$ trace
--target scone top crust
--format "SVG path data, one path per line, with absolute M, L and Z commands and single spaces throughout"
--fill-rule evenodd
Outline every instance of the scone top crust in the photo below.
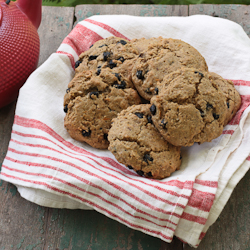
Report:
M 191 146 L 196 142 L 201 143 L 210 141 L 221 135 L 223 128 L 232 118 L 240 107 L 241 99 L 232 82 L 223 78 L 215 73 L 208 72 L 208 68 L 205 60 L 195 48 L 181 40 L 158 37 L 134 39 L 130 41 L 117 37 L 108 37 L 97 42 L 87 51 L 81 54 L 75 66 L 75 76 L 69 84 L 64 97 L 64 110 L 66 114 L 64 124 L 71 137 L 76 140 L 88 143 L 92 147 L 102 149 L 109 149 L 119 162 L 135 170 L 138 174 L 149 178 L 162 179 L 171 175 L 181 165 L 180 146 Z M 147 104 L 142 104 L 139 94 L 145 99 Z
M 225 122 L 228 118 L 228 112 L 227 99 L 216 83 L 207 72 L 202 72 L 194 69 L 183 68 L 166 76 L 158 86 L 159 90 L 159 94 L 154 96 L 151 100 L 152 105 L 150 109 L 153 114 L 152 119 L 155 125 L 165 139 L 174 145 L 179 146 L 190 146 L 196 142 L 200 143 L 209 142 L 221 135 Z
M 202 71 L 207 71 L 208 69 L 207 65 L 204 58 L 202 56 L 196 49 L 189 44 L 180 40 L 176 39 L 164 38 L 160 37 L 157 39 L 152 40 L 145 50 L 140 54 L 138 59 L 137 59 L 132 71 L 132 80 L 140 95 L 148 101 L 155 93 L 155 88 L 158 82 L 161 82 L 165 75 L 177 70 L 182 67 L 195 68 Z
M 76 75 L 70 83 L 64 98 L 64 104 L 66 115 L 64 121 L 64 125 L 72 138 L 78 141 L 85 142 L 95 148 L 104 149 L 108 148 L 109 143 L 107 139 L 108 132 L 111 126 L 112 119 L 116 117 L 119 112 L 134 104 L 139 104 L 141 100 L 138 94 L 127 82 L 121 75 L 114 73 L 109 69 L 103 69 L 101 73 L 98 75 L 94 72 L 90 70 L 84 71 Z
M 96 93 L 94 92 L 103 93 L 108 93 L 112 87 L 118 89 L 124 90 L 130 88 L 134 89 L 134 85 L 129 81 L 122 75 L 118 73 L 114 73 L 110 68 L 106 68 L 99 71 L 99 69 L 94 71 L 90 70 L 84 70 L 75 75 L 75 76 L 69 84 L 64 97 L 64 106 L 68 105 L 69 101 L 72 100 L 78 96 L 84 96 L 90 93 Z
M 224 126 L 228 124 L 232 119 L 240 107 L 241 103 L 241 99 L 240 95 L 237 90 L 236 90 L 232 81 L 230 80 L 225 79 L 219 75 L 213 72 L 209 72 L 209 76 L 218 86 L 219 87 L 226 98 L 226 101 L 228 109 L 228 113 L 227 117 L 228 117 L 225 121 Z
M 110 142 L 109 149 L 115 156 L 118 161 L 135 170 L 139 175 L 143 175 L 146 177 L 157 179 L 161 179 L 167 177 L 179 167 L 181 163 L 180 154 L 180 148 L 169 144 L 161 135 L 155 127 L 152 122 L 150 110 L 150 104 L 143 104 L 139 105 L 134 105 L 130 107 L 118 114 L 117 118 L 113 119 L 113 123 L 108 135 L 108 139 Z
M 134 47 L 138 50 L 139 54 L 140 54 L 147 50 L 148 48 L 148 46 L 152 45 L 157 42 L 158 42 L 163 39 L 164 39 L 163 37 L 159 36 L 159 37 L 143 38 L 136 38 L 131 40 L 130 43 L 133 44 Z
M 122 38 L 116 37 L 109 37 L 98 41 L 88 50 L 84 52 L 79 56 L 78 67 L 76 67 L 75 72 L 77 74 L 87 69 L 94 70 L 98 69 L 99 73 L 103 68 L 110 68 L 115 73 L 121 74 L 125 77 L 131 82 L 131 72 L 134 62 L 134 60 L 138 57 L 139 53 L 137 49 L 127 40 Z

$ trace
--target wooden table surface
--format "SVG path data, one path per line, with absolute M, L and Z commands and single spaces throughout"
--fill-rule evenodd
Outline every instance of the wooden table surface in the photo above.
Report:
M 20 197 L 15 186 L 0 180 L 0 250 L 24 249 L 29 250 L 93 250 L 97 249 L 112 250 L 164 250 L 188 250 L 193 248 L 175 238 L 171 244 L 162 241 L 127 227 L 95 211 L 56 209 L 38 206 Z M 234 21 L 240 24 L 250 37 L 250 6 L 242 5 L 202 5 L 178 6 L 156 5 L 82 5 L 74 7 L 42 7 L 42 22 L 39 28 L 41 47 L 39 66 L 43 63 L 51 53 L 55 52 L 64 38 L 71 30 L 77 22 L 93 15 L 102 14 L 129 14 L 139 16 L 185 16 L 197 14 L 202 14 L 220 17 Z M 250 250 L 250 187 L 249 183 L 250 175 L 250 170 L 236 187 L 230 199 L 216 222 L 212 225 L 197 250 Z M 14 117 L 15 103 L 0 109 L 0 167 L 6 154 Z

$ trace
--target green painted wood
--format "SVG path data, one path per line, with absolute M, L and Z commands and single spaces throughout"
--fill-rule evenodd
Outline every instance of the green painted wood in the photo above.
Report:
M 63 40 L 72 29 L 74 17 L 74 7 L 52 7 L 42 6 L 42 21 L 38 31 L 40 39 L 40 54 L 38 66 L 40 66 L 50 55 L 56 51 Z
M 57 248 L 61 250 L 75 250 L 90 249 L 94 250 L 105 249 L 126 249 L 161 250 L 182 249 L 182 243 L 175 239 L 171 244 L 165 245 L 161 240 L 147 235 L 136 230 L 133 230 L 93 210 L 91 211 L 79 210 L 57 209 L 50 209 L 47 224 L 47 236 L 44 249 L 53 249 Z
M 76 6 L 75 10 L 76 22 L 78 22 L 87 18 L 94 15 L 120 14 L 128 15 L 143 16 L 188 16 L 188 6 L 186 5 L 130 5 L 132 4 L 124 5 L 98 5 L 100 4 L 94 5 L 89 5 L 85 4 L 87 5 L 80 5 Z
M 31 250 L 34 249 L 43 249 L 44 222 L 45 218 L 48 208 L 44 208 L 36 205 L 27 201 L 20 197 L 19 193 L 16 192 L 16 187 L 11 184 L 4 182 L 0 182 L 0 198 L 1 202 L 0 207 L 0 250 L 23 249 Z

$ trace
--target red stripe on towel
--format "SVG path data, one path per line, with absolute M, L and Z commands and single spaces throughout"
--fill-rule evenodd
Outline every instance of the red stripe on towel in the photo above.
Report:
M 161 213 L 171 215 L 180 218 L 180 215 L 160 209 L 146 202 L 143 202 L 135 196 L 130 194 L 130 198 L 132 198 L 139 202 L 143 203 L 143 204 L 151 209 Z M 49 165 L 30 163 L 32 162 L 23 162 L 13 159 L 9 158 L 11 157 L 6 157 L 7 160 L 10 160 L 18 164 L 25 164 L 29 166 L 35 165 L 41 167 L 45 167 L 67 174 L 68 172 L 64 170 L 60 170 L 56 167 L 54 167 Z M 21 152 L 19 152 L 11 148 L 8 150 L 14 153 L 20 153 L 27 156 L 31 156 L 33 155 L 37 157 L 41 157 L 41 155 L 29 153 Z M 204 218 L 197 216 L 192 215 L 191 219 L 192 221 L 194 220 L 198 223 L 204 220 Z M 160 220 L 169 222 L 170 223 L 174 225 L 176 225 L 175 223 L 167 219 L 160 219 Z M 53 158 L 53 160 L 56 160 L 60 162 L 64 163 L 66 162 L 59 160 L 61 159 Z M 87 174 L 89 174 L 95 177 L 97 177 L 97 175 L 90 173 L 87 170 Z M 186 217 L 181 216 L 186 220 L 190 220 L 190 215 L 189 217 L 185 216 Z M 84 169 L 80 169 L 82 168 L 76 166 L 78 170 L 84 171 Z M 37 176 L 42 176 L 42 174 L 38 172 Z M 201 206 L 199 210 L 203 210 L 204 206 Z M 147 215 L 154 218 L 154 220 L 158 218 L 153 216 Z M 107 193 L 107 191 L 102 189 L 100 190 L 106 193 Z M 9 169 L 9 167 L 5 166 L 2 167 L 8 169 Z M 124 190 L 120 190 L 118 186 L 119 191 L 120 191 L 124 193 Z M 123 200 L 118 197 L 119 201 L 123 201 Z M 82 181 L 84 179 L 78 176 Z M 130 193 L 126 192 L 127 196 L 128 195 Z M 89 183 L 89 185 L 94 185 L 90 183 Z M 75 178 L 77 176 L 75 175 L 74 175 Z M 97 188 L 97 186 L 94 187 Z M 129 203 L 125 204 L 128 205 L 128 204 Z M 16 170 L 19 171 L 21 170 Z M 111 196 L 112 198 L 112 193 Z
M 202 180 L 196 179 L 195 182 L 197 184 L 210 187 L 217 188 L 218 186 L 218 182 L 214 181 Z
M 81 161 L 81 162 L 90 166 L 94 169 L 101 172 L 106 175 L 113 178 L 126 183 L 124 184 L 129 185 L 144 193 L 153 198 L 159 201 L 161 201 L 170 205 L 174 206 L 178 206 L 183 208 L 186 207 L 181 204 L 175 203 L 174 203 L 166 199 L 162 199 L 162 198 L 144 189 L 139 185 L 137 185 L 132 182 L 126 181 L 127 178 L 121 178 L 109 172 L 105 171 L 107 168 L 106 166 L 97 162 L 100 167 L 102 168 L 96 167 L 92 164 L 80 158 L 73 157 L 69 155 L 49 147 L 42 145 L 37 145 L 19 142 L 15 140 L 12 139 L 11 141 L 17 143 L 17 144 L 26 146 L 31 147 L 35 147 L 44 148 L 64 155 L 67 157 Z M 36 154 L 36 157 L 42 157 L 50 159 L 57 161 L 60 161 L 66 164 L 68 164 L 88 174 L 91 174 L 91 172 L 81 168 L 81 167 L 63 160 L 52 157 L 45 155 Z M 183 199 L 188 199 L 188 196 L 183 195 L 179 195 L 179 194 L 170 190 L 166 190 L 166 194 L 167 193 L 173 196 L 180 197 L 185 198 Z M 10 148 L 9 150 L 16 153 L 22 154 L 22 152 Z M 105 179 L 98 175 L 92 175 L 104 181 Z M 31 153 L 25 152 L 23 152 L 23 154 L 31 156 Z M 119 189 L 119 185 L 115 188 Z M 108 180 L 105 181 L 108 183 Z M 113 170 L 112 168 L 111 171 Z
M 206 234 L 207 233 L 201 232 L 200 237 L 199 235 L 199 240 L 202 240 Z
M 67 195 L 71 197 L 79 200 L 89 205 L 90 206 L 94 207 L 99 210 L 101 210 L 106 214 L 108 214 L 114 218 L 115 218 L 121 221 L 132 228 L 139 229 L 152 234 L 159 235 L 164 238 L 168 240 L 172 240 L 172 237 L 167 236 L 158 231 L 152 230 L 130 222 L 108 210 L 94 203 L 76 195 L 74 195 L 70 193 L 57 188 L 47 184 L 48 183 L 43 182 L 28 180 L 30 179 L 25 179 L 18 177 L 9 175 L 5 173 L 2 173 L 3 176 L 14 179 L 39 185 L 41 185 L 56 192 Z
M 84 194 L 87 193 L 98 198 L 106 203 L 115 207 L 121 211 L 122 212 L 127 214 L 132 217 L 146 221 L 154 224 L 160 227 L 168 228 L 169 229 L 173 231 L 174 231 L 174 229 L 169 227 L 166 227 L 166 225 L 161 225 L 156 223 L 155 220 L 163 221 L 167 222 L 172 223 L 170 220 L 166 219 L 161 219 L 156 217 L 143 211 L 138 209 L 134 206 L 124 200 L 119 196 L 115 195 L 103 188 L 87 180 L 69 172 L 49 165 L 20 161 L 18 161 L 9 157 L 7 157 L 8 160 L 14 162 L 18 164 L 25 165 L 50 169 L 55 170 L 75 178 L 82 182 L 83 182 L 95 188 L 99 189 L 105 193 L 110 196 L 110 198 L 116 199 L 122 201 L 128 206 L 129 206 L 136 211 L 132 214 L 125 210 L 121 207 L 115 203 L 111 202 L 110 201 L 95 193 L 88 191 L 62 179 L 53 176 L 40 173 L 34 173 L 21 170 L 4 166 L 7 169 L 11 171 L 17 172 L 28 175 L 35 176 L 40 176 L 48 179 L 52 179 L 67 185 L 76 189 Z M 135 215 L 135 212 L 140 213 L 149 217 L 153 217 L 154 221 L 149 220 L 143 217 Z
M 160 183 L 155 180 L 151 180 L 154 184 L 147 183 L 140 178 L 140 179 L 136 180 L 140 183 L 145 184 L 156 188 L 160 191 L 167 192 L 170 190 L 162 186 L 173 186 L 178 188 L 181 189 L 185 188 L 186 189 L 192 189 L 193 184 L 194 183 L 190 181 L 182 182 L 176 180 L 168 181 L 163 181 Z M 51 143 L 53 143 L 53 145 L 70 154 L 70 157 L 76 156 L 80 156 L 79 155 L 79 153 L 70 151 L 71 150 L 66 149 L 54 141 L 51 140 L 46 137 L 30 134 L 26 134 L 13 130 L 12 129 L 12 133 L 24 137 L 39 139 L 47 141 Z M 126 166 L 125 168 L 124 166 L 117 163 L 115 166 L 109 163 L 107 159 L 109 158 L 105 157 L 107 163 L 116 168 L 111 168 L 107 166 L 106 167 L 106 168 L 115 172 L 131 180 L 135 180 L 132 178 L 129 175 L 138 177 L 138 174 L 137 174 L 133 171 L 128 170 Z M 88 158 L 94 161 L 98 164 L 100 163 L 96 160 L 95 160 L 93 155 L 91 158 L 88 154 L 81 153 L 80 155 L 83 155 Z M 99 158 L 98 156 L 94 156 L 97 158 Z M 158 185 L 157 187 L 156 185 L 156 181 Z M 70 149 L 70 147 L 66 147 L 68 148 Z
M 58 51 L 55 53 L 67 55 L 70 60 L 72 68 L 74 69 L 75 67 L 75 61 L 73 55 L 69 53 L 62 51 Z
M 131 40 L 129 39 L 119 32 L 113 28 L 106 24 L 90 19 L 85 19 L 84 21 L 91 23 L 100 27 L 106 30 L 112 34 L 117 37 L 123 38 L 127 40 Z
M 193 189 L 192 195 L 191 195 L 187 205 L 193 207 L 197 208 L 200 210 L 207 212 L 209 212 L 213 204 L 214 198 L 215 198 L 215 194 L 207 192 L 203 192 L 196 189 Z
M 185 212 L 184 211 L 181 217 L 183 219 L 198 223 L 199 224 L 205 225 L 205 224 L 207 220 L 206 218 L 201 218 L 203 217 L 193 215 Z
M 230 80 L 235 84 L 233 85 L 240 86 L 250 86 L 250 81 L 240 80 Z
M 25 146 L 36 147 L 44 148 L 49 150 L 63 154 L 67 156 L 68 157 L 79 160 L 86 164 L 86 162 L 79 158 L 71 155 L 62 151 L 59 151 L 53 148 L 43 145 L 36 144 L 35 146 L 34 144 L 22 143 L 12 139 L 11 141 Z M 134 184 L 130 182 L 126 182 L 128 185 L 133 186 L 139 190 L 143 192 L 156 199 L 159 199 L 155 194 L 151 193 L 144 189 L 139 186 L 135 185 Z M 186 199 L 190 198 L 188 196 L 184 195 L 180 195 L 172 190 L 164 189 L 163 191 L 174 196 L 181 197 Z M 202 181 L 198 180 L 196 182 L 210 187 L 215 185 L 214 184 L 214 183 L 206 181 Z M 103 165 L 96 161 L 94 161 L 104 169 L 106 169 L 120 173 L 114 169 L 108 167 Z M 194 194 L 195 194 L 197 190 L 201 196 L 199 197 L 203 197 L 209 195 L 214 195 L 206 192 L 204 193 L 195 189 L 194 190 Z M 112 174 L 109 175 L 121 181 L 124 181 L 124 179 L 119 178 L 115 175 L 110 175 Z M 197 207 L 198 206 L 193 203 L 195 202 L 190 202 L 188 205 Z M 168 200 L 164 200 L 160 199 L 161 201 L 168 203 Z M 122 174 L 124 177 L 131 180 L 126 174 L 126 176 Z M 106 172 L 101 170 L 104 174 L 109 174 Z M 208 208 L 207 207 L 203 208 L 206 209 L 203 211 L 207 211 Z M 89 158 L 92 160 L 95 160 L 91 158 Z M 204 209 L 202 208 L 201 208 L 202 210 Z
M 63 41 L 62 44 L 67 44 L 73 48 L 77 54 L 78 55 L 79 55 L 83 52 L 89 49 L 90 46 L 97 41 L 101 39 L 103 39 L 103 37 L 102 37 L 93 31 L 83 26 L 84 25 L 77 24 L 76 26 L 70 33 Z
M 61 143 L 77 153 L 84 154 L 89 155 L 87 156 L 99 158 L 105 161 L 112 166 L 116 168 L 119 168 L 119 166 L 122 166 L 112 159 L 108 157 L 101 157 L 94 154 L 88 151 L 83 148 L 78 147 L 69 142 L 65 140 L 52 129 L 45 124 L 37 120 L 33 119 L 29 119 L 15 115 L 14 124 L 25 127 L 30 128 L 40 129 L 41 131 L 45 132 Z M 177 188 L 181 189 L 185 188 L 186 189 L 192 189 L 193 183 L 192 181 L 185 181 L 185 182 L 177 180 L 172 180 L 168 181 L 168 180 L 160 182 L 152 179 L 150 183 L 157 183 L 157 185 L 165 185 L 177 187 Z M 211 186 L 212 185 L 210 181 L 203 181 L 197 180 L 199 184 L 207 186 Z M 148 184 L 143 181 L 141 177 L 137 180 L 143 184 Z M 161 188 L 157 186 L 157 189 L 161 190 Z M 122 171 L 124 171 L 124 167 L 122 167 Z M 138 177 L 138 176 L 139 175 L 135 174 L 134 175 Z
M 21 152 L 11 148 L 7 149 L 11 152 L 28 156 L 32 156 L 37 157 L 48 159 L 53 161 L 62 163 L 68 165 L 89 175 L 93 177 L 97 178 L 107 185 L 108 185 L 118 190 L 128 196 L 132 199 L 158 212 L 169 215 L 170 214 L 177 217 L 177 218 L 181 217 L 177 214 L 174 214 L 171 212 L 163 210 L 165 209 L 160 209 L 157 207 L 149 203 L 143 199 L 130 192 L 129 192 L 117 184 L 100 175 L 97 174 L 76 165 L 68 161 L 63 160 L 58 158 L 40 154 L 34 153 L 25 152 Z M 184 208 L 185 206 L 181 205 L 183 204 L 174 203 L 170 201 L 164 200 L 165 202 L 174 207 L 177 206 Z M 93 165 L 87 162 L 84 163 L 88 165 L 94 167 Z M 134 185 L 136 189 L 136 186 L 139 190 L 140 186 Z M 161 199 L 162 198 L 156 196 L 155 199 L 159 198 L 160 201 Z M 125 184 L 128 181 L 124 180 Z
M 238 125 L 240 121 L 242 115 L 244 111 L 250 104 L 250 95 L 241 95 L 241 100 L 242 102 L 240 107 L 238 111 L 234 117 L 229 123 L 231 125 Z
M 225 130 L 221 133 L 224 134 L 228 134 L 232 135 L 234 132 L 234 130 Z

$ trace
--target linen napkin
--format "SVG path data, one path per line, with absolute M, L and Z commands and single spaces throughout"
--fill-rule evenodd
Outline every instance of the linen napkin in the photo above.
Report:
M 24 86 L 20 90 L 11 137 L 7 154 L 3 163 L 0 178 L 16 185 L 22 197 L 39 205 L 58 208 L 83 209 L 94 209 L 105 215 L 130 227 L 168 242 L 172 241 L 174 235 L 192 246 L 197 247 L 211 224 L 217 219 L 236 185 L 249 169 L 250 163 L 250 148 L 249 144 L 250 130 L 250 40 L 240 25 L 224 19 L 200 15 L 185 17 L 139 17 L 124 15 L 103 15 L 90 17 L 78 23 L 72 31 L 64 40 L 56 52 L 30 76 Z M 117 162 L 113 155 L 107 150 L 98 150 L 70 138 L 64 126 L 63 98 L 68 84 L 74 75 L 74 65 L 80 53 L 86 50 L 96 41 L 111 36 L 116 36 L 128 39 L 146 37 L 161 37 L 180 39 L 192 45 L 203 55 L 211 71 L 233 81 L 241 96 L 242 104 L 236 115 L 225 128 L 222 135 L 211 142 L 182 148 L 182 168 L 163 180 L 153 180 L 138 176 L 134 171 Z

